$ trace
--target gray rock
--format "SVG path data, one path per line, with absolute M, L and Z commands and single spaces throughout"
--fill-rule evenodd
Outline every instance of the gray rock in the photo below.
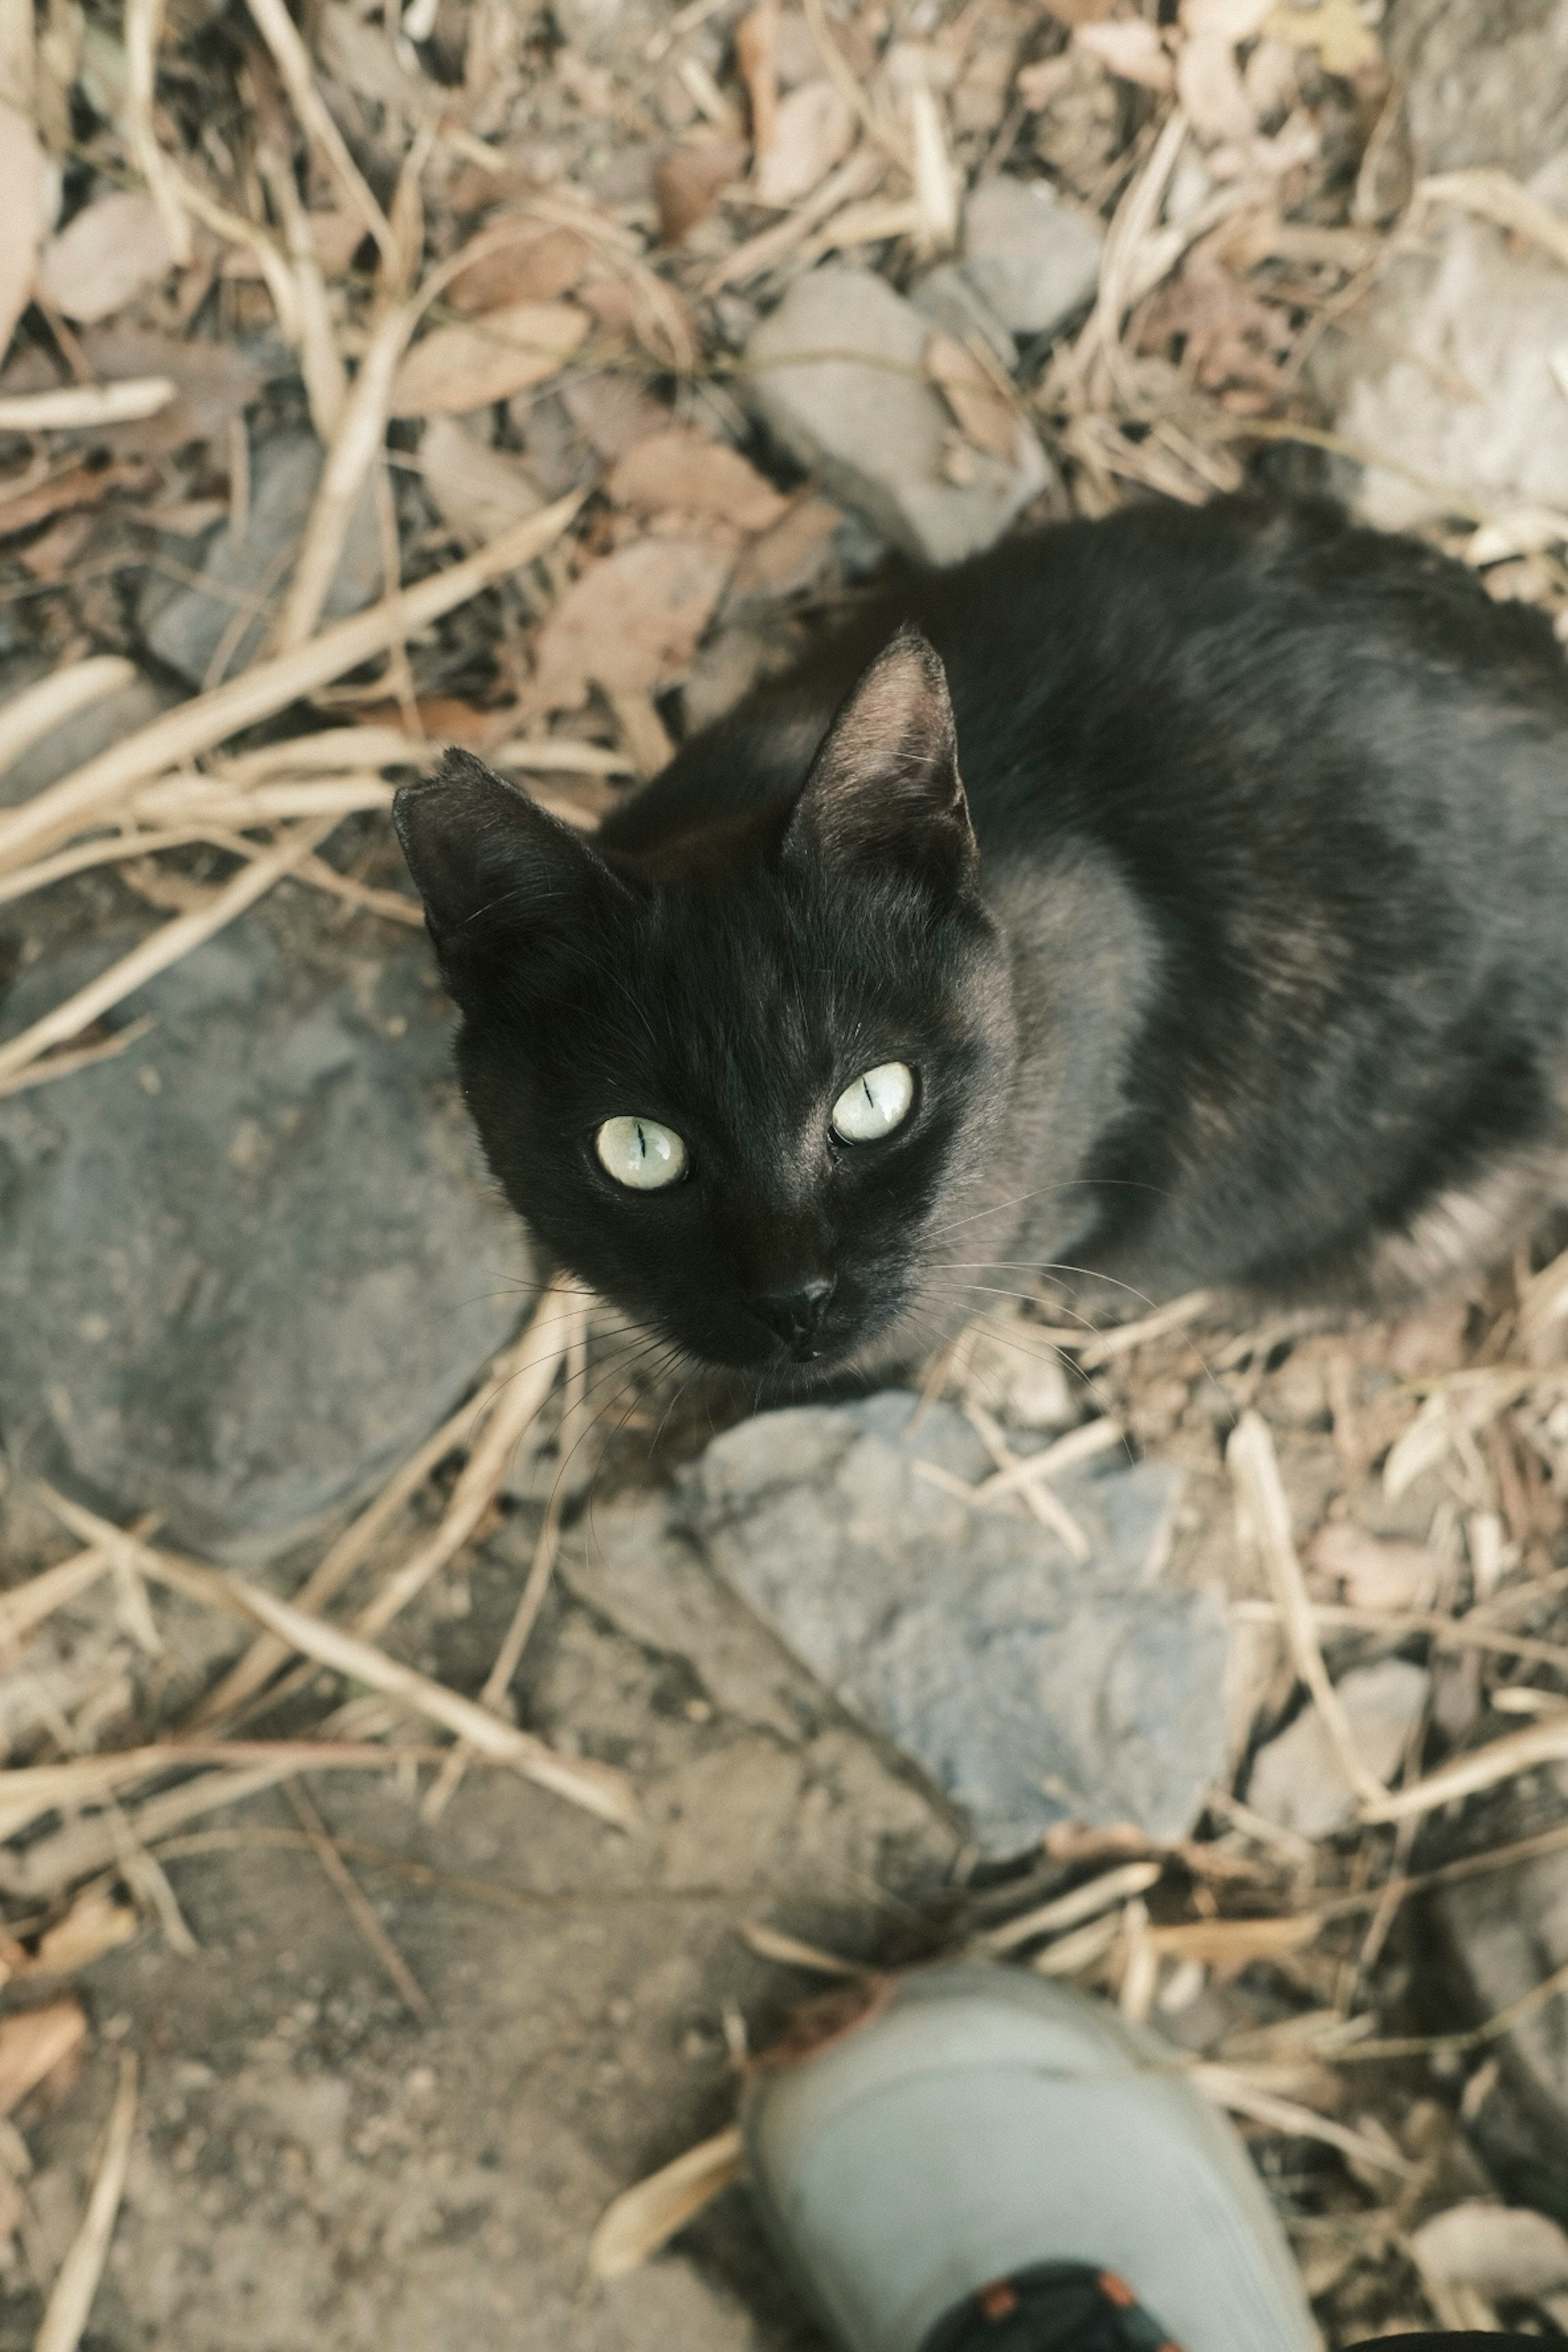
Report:
M 960 262 L 946 262 L 930 270 L 910 288 L 910 299 L 923 314 L 966 346 L 977 336 L 1009 371 L 1016 365 L 1018 355 L 1014 337 L 973 286 Z
M 1094 1557 L 1081 1567 L 1032 1518 L 976 1510 L 919 1474 L 921 1460 L 973 1482 L 991 1466 L 971 1426 L 954 1408 L 938 1405 L 910 1428 L 917 1400 L 891 1391 L 855 1404 L 793 1408 L 750 1420 L 716 1439 L 683 1481 L 684 1509 L 714 1569 L 849 1709 L 914 1759 L 969 1818 L 973 1837 L 991 1853 L 1016 1853 L 1056 1821 L 1133 1822 L 1155 1839 L 1175 1839 L 1191 1828 L 1223 1756 L 1223 1689 L 1228 1613 L 1215 1592 L 1163 1589 L 1158 1573 L 1179 1474 L 1152 1465 L 1062 1484 L 1061 1494 L 1093 1540 Z
M 201 565 L 201 584 L 175 585 L 154 571 L 149 573 L 139 608 L 140 625 L 151 652 L 198 686 L 232 675 L 258 655 L 282 600 L 310 516 L 323 462 L 323 451 L 312 434 L 289 432 L 268 438 L 253 449 L 250 504 L 243 538 L 237 540 L 226 521 L 208 539 Z M 323 612 L 325 620 L 342 618 L 374 602 L 383 592 L 383 555 L 373 479 L 366 479 Z M 182 541 L 179 559 L 188 565 L 190 551 Z
M 1525 178 L 1568 145 L 1568 6 L 1563 0 L 1404 0 L 1385 19 L 1389 62 L 1405 94 L 1405 119 L 1419 171 L 1438 173 L 1475 166 L 1500 165 Z
M 770 432 L 842 502 L 858 509 L 889 540 L 921 561 L 949 564 L 992 543 L 1051 477 L 1039 443 L 1021 425 L 1017 456 L 1012 464 L 974 452 L 969 478 L 962 484 L 946 479 L 941 468 L 954 429 L 945 404 L 922 373 L 931 324 L 917 309 L 868 270 L 834 264 L 801 277 L 751 338 L 748 352 L 753 404 Z
M 1409 256 L 1394 264 L 1367 301 L 1344 320 L 1344 334 L 1326 340 L 1313 377 L 1343 437 L 1394 462 L 1365 466 L 1351 500 L 1362 518 L 1384 529 L 1405 529 L 1447 515 L 1568 504 L 1568 394 L 1558 371 L 1568 365 L 1568 276 L 1543 254 L 1511 251 L 1501 229 L 1452 212 L 1436 218 L 1436 257 Z M 1536 192 L 1568 212 L 1568 171 L 1559 164 L 1537 178 Z
M 0 1102 L 0 1427 L 13 1466 L 36 1469 L 119 1516 L 156 1511 L 173 1541 L 241 1559 L 278 1549 L 368 1488 L 438 1423 L 520 1318 L 521 1229 L 472 1173 L 467 1133 L 448 1075 L 448 1009 L 414 941 L 385 960 L 316 969 L 272 908 L 259 908 L 161 977 L 126 1005 L 157 1023 L 138 1046 L 88 1071 Z M 5 1000 L 5 1027 L 21 1026 L 131 943 L 102 937 L 28 970 Z
M 1329 1740 L 1319 1712 L 1310 1706 L 1255 1757 L 1247 1790 L 1247 1803 L 1266 1818 L 1307 1837 L 1322 1837 L 1349 1824 L 1356 1812 L 1356 1797 Z M 1399 1658 L 1389 1658 L 1345 1675 L 1336 1687 L 1357 1751 L 1380 1781 L 1391 1780 L 1428 1699 L 1431 1679 L 1425 1670 Z
M 1484 1873 L 1442 1888 L 1434 1900 L 1429 1920 L 1462 2000 L 1461 2022 L 1481 2023 L 1537 1990 L 1543 1981 L 1568 1965 L 1568 1852 L 1539 1853 L 1505 1870 Z M 1510 2194 L 1568 2221 L 1568 2031 L 1560 1997 L 1531 2009 L 1493 2048 L 1500 2063 L 1500 2076 L 1470 2116 L 1470 2130 L 1485 2164 Z M 1568 1776 L 1561 1768 L 1541 1775 L 1536 1791 L 1518 1783 L 1491 1806 L 1486 1824 L 1486 1846 L 1503 1846 L 1561 1822 Z
M 180 698 L 153 679 L 140 677 L 53 729 L 0 773 L 0 808 L 19 804 L 152 720 Z M 0 707 L 48 673 L 48 664 L 30 661 L 8 666 L 0 680 Z
M 1011 334 L 1033 337 L 1055 331 L 1095 296 L 1105 235 L 1099 224 L 1066 203 L 1047 182 L 999 175 L 982 183 L 969 197 L 964 215 L 962 270 L 975 292 Z

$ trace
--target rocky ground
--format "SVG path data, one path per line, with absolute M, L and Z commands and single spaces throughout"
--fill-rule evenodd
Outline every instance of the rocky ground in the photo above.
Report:
M 1098 1990 L 1163 2032 L 1249 2135 L 1333 2344 L 1423 2324 L 1568 2334 L 1568 2072 L 1557 1977 L 1568 1965 L 1565 1271 L 1557 1231 L 1477 1297 L 1394 1328 L 1245 1327 L 1212 1299 L 1099 1336 L 1040 1296 L 992 1313 L 910 1391 L 762 1419 L 645 1380 L 611 1318 L 542 1276 L 479 1174 L 447 1072 L 447 1016 L 384 819 L 394 781 L 463 740 L 582 824 L 900 562 L 952 560 L 1022 520 L 1240 487 L 1324 488 L 1466 558 L 1497 593 L 1568 614 L 1568 9 L 1342 0 L 777 6 L 461 0 L 281 9 L 0 3 L 0 2344 L 130 2347 L 813 2346 L 734 2186 L 663 2247 L 656 2183 L 644 2265 L 618 2278 L 594 2230 L 613 2198 L 730 2123 L 737 2073 L 824 1984 L 976 1948 Z

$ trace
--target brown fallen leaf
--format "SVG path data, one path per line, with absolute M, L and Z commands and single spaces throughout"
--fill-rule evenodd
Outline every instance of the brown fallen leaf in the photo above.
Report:
M 615 502 L 642 514 L 673 511 L 724 519 L 751 532 L 767 530 L 785 514 L 789 502 L 738 453 L 703 433 L 689 427 L 673 426 L 638 440 L 615 466 L 605 487 Z
M 1050 14 L 1062 24 L 1075 29 L 1083 25 L 1099 21 L 1110 16 L 1114 0 L 1047 0 Z
M 34 578 L 43 581 L 58 581 L 63 578 L 80 555 L 96 527 L 97 517 L 89 511 L 78 511 L 59 517 L 46 531 L 19 552 L 19 561 Z
M 464 539 L 477 545 L 497 536 L 500 530 L 537 511 L 544 500 L 521 463 L 486 445 L 453 416 L 437 414 L 427 423 L 420 444 L 419 461 L 425 488 L 442 520 Z
M 940 330 L 932 333 L 925 352 L 926 373 L 940 390 L 966 439 L 976 448 L 1010 463 L 1018 448 L 1019 421 L 1011 404 L 973 354 L 951 335 Z
M 468 313 L 486 312 L 516 303 L 550 301 L 568 293 L 579 283 L 593 255 L 587 240 L 574 230 L 540 222 L 518 222 L 507 242 L 481 254 L 451 280 L 446 297 L 451 307 Z
M 16 108 L 0 102 L 0 217 L 5 221 L 5 234 L 0 240 L 0 361 L 4 358 L 17 322 L 32 296 L 39 252 L 47 228 L 47 163 L 32 122 Z
M 397 417 L 462 414 L 539 383 L 558 372 L 582 341 L 590 323 L 584 310 L 567 303 L 523 303 L 508 305 L 465 322 L 438 327 L 414 346 L 404 360 L 394 384 L 390 414 Z
M 1244 1919 L 1215 1919 L 1149 1927 L 1147 1933 L 1153 1949 L 1162 1957 L 1235 1969 L 1310 1946 L 1321 1930 L 1321 1921 L 1314 1913 L 1293 1916 Z
M 843 518 L 839 509 L 823 498 L 807 495 L 792 503 L 787 512 L 743 551 L 731 582 L 730 599 L 731 605 L 753 600 L 773 600 L 795 594 L 815 584 L 830 560 L 834 538 Z
M 578 430 L 605 461 L 613 462 L 646 435 L 663 431 L 671 422 L 670 411 L 625 375 L 584 373 L 566 378 L 559 395 Z
M 450 696 L 421 697 L 415 706 L 419 723 L 419 734 L 430 743 L 455 743 L 479 752 L 490 751 L 515 727 L 515 712 L 509 707 L 486 709 Z M 411 734 L 407 711 L 401 703 L 389 702 L 358 705 L 352 715 L 355 727 L 393 730 Z
M 97 323 L 123 308 L 142 289 L 162 279 L 175 259 L 160 213 L 150 195 L 122 190 L 103 197 L 79 212 L 64 229 L 46 242 L 38 264 L 37 288 L 47 300 L 68 319 L 79 324 Z
M 706 542 L 649 538 L 636 541 L 588 565 L 566 592 L 539 635 L 534 700 L 543 709 L 578 709 L 595 683 L 613 693 L 641 692 L 668 683 L 686 667 L 719 599 L 731 567 L 730 555 Z
M 53 516 L 98 504 L 114 489 L 146 488 L 150 478 L 147 468 L 141 462 L 130 460 L 106 466 L 76 465 L 10 499 L 0 498 L 0 539 L 21 532 Z
M 7 2115 L 37 2085 L 78 2053 L 86 2034 L 87 2020 L 80 2001 L 71 1996 L 0 2020 L 0 2116 Z
M 1307 1549 L 1306 1559 L 1313 1569 L 1342 1588 L 1346 1601 L 1354 1606 L 1373 1610 L 1395 1611 L 1428 1607 L 1439 1575 L 1439 1563 L 1429 1550 L 1413 1542 L 1380 1538 L 1358 1525 L 1337 1521 L 1323 1528 Z
M 850 150 L 857 131 L 856 117 L 847 99 L 832 79 L 823 77 L 805 82 L 779 101 L 770 146 L 759 154 L 754 179 L 755 194 L 761 202 L 784 207 L 809 195 Z
M 653 168 L 653 189 L 658 214 L 660 244 L 674 245 L 712 213 L 721 190 L 738 177 L 746 162 L 746 149 L 738 142 L 723 141 L 676 146 L 659 159 Z

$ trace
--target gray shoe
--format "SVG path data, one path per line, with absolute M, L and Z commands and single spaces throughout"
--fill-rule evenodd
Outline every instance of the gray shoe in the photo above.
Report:
M 752 2192 L 779 2253 L 846 2352 L 1317 2352 L 1321 2342 L 1281 2229 L 1237 2134 L 1144 2037 L 1106 2005 L 1017 1969 L 955 1965 L 908 1975 L 857 2024 L 795 2063 L 761 2070 L 747 2090 L 742 2116 Z

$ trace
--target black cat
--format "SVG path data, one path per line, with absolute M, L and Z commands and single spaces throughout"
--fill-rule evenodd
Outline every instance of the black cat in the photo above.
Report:
M 489 1162 L 510 1200 L 569 1268 L 699 1360 L 777 1374 L 783 1386 L 920 1354 L 1045 1266 L 1130 1304 L 1210 1286 L 1394 1301 L 1497 1257 L 1554 1195 L 1568 1124 L 1568 670 L 1542 616 L 1489 600 L 1472 575 L 1417 543 L 1352 528 L 1332 510 L 1222 502 L 1201 511 L 1146 508 L 1025 537 L 914 587 L 690 742 L 588 843 L 462 752 L 397 797 L 396 822 L 462 1024 L 458 1062 Z

